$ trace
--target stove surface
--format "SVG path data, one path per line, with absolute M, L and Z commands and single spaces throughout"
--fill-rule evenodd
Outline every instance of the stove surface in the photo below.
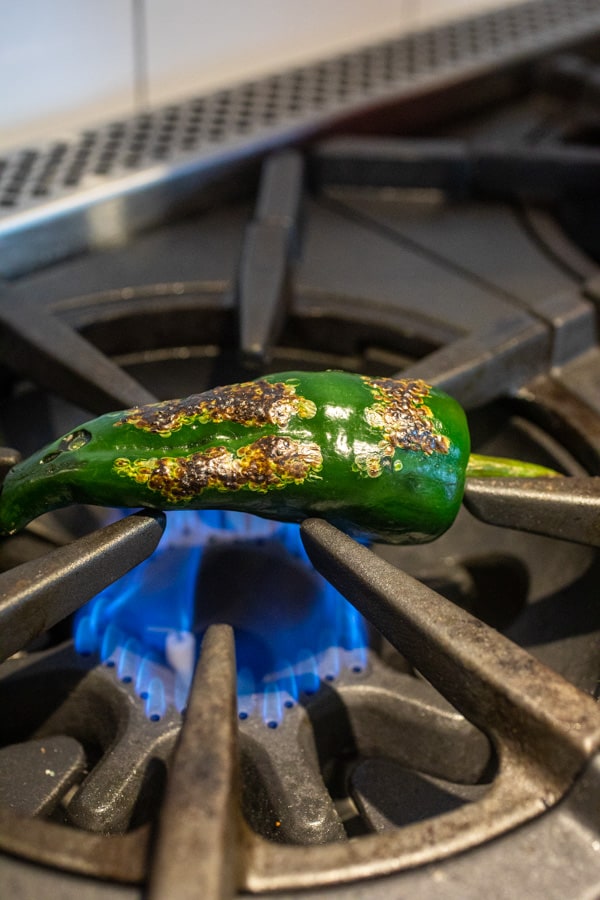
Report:
M 304 545 L 315 567 L 356 606 L 370 625 L 366 664 L 320 680 L 273 729 L 257 715 L 240 716 L 229 608 L 250 605 L 244 557 L 272 552 L 257 544 L 226 557 L 227 590 L 217 562 L 209 573 L 218 601 L 204 640 L 185 715 L 170 707 L 154 721 L 146 715 L 136 682 L 95 655 L 79 655 L 70 637 L 71 613 L 155 549 L 165 525 L 162 515 L 145 511 L 109 524 L 96 508 L 76 508 L 48 515 L 0 544 L 2 642 L 0 776 L 0 868 L 14 895 L 98 898 L 177 897 L 254 895 L 325 898 L 432 897 L 591 897 L 600 882 L 600 834 L 597 821 L 599 640 L 597 526 L 600 497 L 600 351 L 596 332 L 600 282 L 593 228 L 600 161 L 596 140 L 599 32 L 554 3 L 524 5 L 528 43 L 536 22 L 564 30 L 541 50 L 463 73 L 464 105 L 447 69 L 409 93 L 390 95 L 306 128 L 300 145 L 285 125 L 233 172 L 227 152 L 220 159 L 232 179 L 224 191 L 218 164 L 205 183 L 219 183 L 219 202 L 205 195 L 193 211 L 146 231 L 127 226 L 125 243 L 103 248 L 85 232 L 68 242 L 64 235 L 81 221 L 63 206 L 53 244 L 45 213 L 21 220 L 24 254 L 18 253 L 14 218 L 7 232 L 11 263 L 0 303 L 0 443 L 24 456 L 93 415 L 281 370 L 339 368 L 370 374 L 416 376 L 445 389 L 465 405 L 476 452 L 523 457 L 571 476 L 557 483 L 471 480 L 458 521 L 438 542 L 417 547 L 362 547 L 323 521 L 309 520 L 302 527 Z M 3 474 L 18 456 L 7 448 L 0 456 Z M 282 581 L 304 551 L 292 549 Z M 481 37 L 481 20 L 458 31 Z M 418 46 L 442 41 L 438 29 Z M 600 16 L 590 1 L 585 16 Z

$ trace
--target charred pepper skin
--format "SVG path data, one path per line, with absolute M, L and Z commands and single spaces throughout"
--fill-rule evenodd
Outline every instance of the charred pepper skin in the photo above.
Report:
M 0 498 L 0 530 L 11 534 L 42 513 L 76 502 L 118 507 L 147 507 L 165 509 L 236 509 L 279 520 L 297 522 L 310 515 L 322 516 L 352 535 L 393 543 L 417 543 L 435 539 L 453 523 L 462 500 L 471 441 L 464 412 L 455 400 L 419 380 L 373 378 L 337 371 L 316 373 L 286 372 L 184 398 L 105 415 L 86 423 L 13 468 L 6 478 Z

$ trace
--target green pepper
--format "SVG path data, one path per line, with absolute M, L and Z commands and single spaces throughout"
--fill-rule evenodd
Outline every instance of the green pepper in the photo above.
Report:
M 14 467 L 7 476 L 0 497 L 0 531 L 11 534 L 42 513 L 76 502 L 118 507 L 147 507 L 165 509 L 235 509 L 274 519 L 297 522 L 310 515 L 324 517 L 352 535 L 394 543 L 416 543 L 435 539 L 453 523 L 462 500 L 470 452 L 470 439 L 465 414 L 457 401 L 420 380 L 374 378 L 337 371 L 315 373 L 293 372 L 271 375 L 249 382 L 217 388 L 187 398 L 106 414 L 83 425 Z M 485 474 L 486 458 L 476 457 L 479 474 Z M 536 466 L 520 474 L 551 474 Z

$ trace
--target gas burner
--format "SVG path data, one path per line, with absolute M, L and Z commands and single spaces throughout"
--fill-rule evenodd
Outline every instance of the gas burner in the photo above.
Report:
M 125 245 L 91 250 L 86 239 L 63 242 L 75 219 L 61 218 L 59 251 L 53 257 L 47 231 L 37 261 L 17 253 L 0 309 L 2 443 L 0 474 L 23 456 L 92 415 L 284 370 L 338 368 L 374 375 L 419 376 L 455 394 L 467 410 L 475 451 L 549 464 L 569 477 L 553 481 L 470 481 L 457 523 L 437 542 L 417 547 L 361 546 L 322 520 L 306 520 L 301 536 L 313 566 L 361 612 L 368 624 L 368 644 L 360 664 L 312 669 L 284 715 L 256 715 L 253 692 L 236 675 L 234 628 L 251 631 L 262 607 L 273 617 L 285 591 L 265 599 L 264 571 L 285 552 L 256 533 L 245 547 L 213 547 L 201 579 L 213 600 L 197 635 L 203 643 L 188 700 L 160 703 L 151 686 L 159 660 L 147 657 L 142 679 L 130 653 L 101 652 L 87 626 L 71 637 L 75 611 L 153 553 L 166 527 L 163 514 L 143 510 L 107 524 L 104 510 L 80 507 L 46 515 L 0 545 L 0 707 L 4 712 L 0 753 L 0 863 L 20 896 L 165 897 L 258 895 L 329 897 L 480 897 L 493 878 L 497 896 L 584 897 L 598 890 L 600 839 L 593 811 L 600 788 L 598 707 L 600 609 L 597 602 L 600 488 L 600 353 L 595 329 L 600 285 L 596 263 L 556 209 L 598 174 L 598 150 L 574 128 L 574 90 L 587 108 L 593 89 L 596 3 L 584 2 L 586 23 L 575 28 L 572 4 L 532 3 L 422 37 L 385 45 L 381 72 L 373 47 L 354 58 L 369 85 L 391 84 L 408 56 L 423 97 L 418 118 L 409 88 L 386 100 L 387 132 L 373 134 L 375 103 L 365 119 L 345 105 L 338 120 L 353 118 L 355 132 L 271 153 L 260 170 L 237 171 L 238 196 L 143 234 L 132 224 Z M 466 39 L 465 105 L 458 116 L 456 86 L 423 61 L 424 48 L 439 49 L 453 33 L 455 67 Z M 53 183 L 72 150 L 67 146 L 40 183 L 57 203 L 67 185 Z M 484 34 L 503 57 L 477 74 L 471 68 Z M 352 69 L 346 57 L 297 83 L 321 85 L 320 111 L 329 101 L 322 73 Z M 316 583 L 297 542 L 291 562 L 298 589 Z M 519 23 L 526 23 L 527 52 L 514 56 Z M 313 135 L 333 124 L 329 115 L 302 132 Z M 534 53 L 531 35 L 553 14 Z M 286 124 L 268 144 L 290 143 Z M 125 168 L 143 168 L 151 145 Z M 203 138 L 184 136 L 202 159 Z M 583 55 L 564 57 L 579 41 Z M 77 216 L 89 201 L 85 187 Z

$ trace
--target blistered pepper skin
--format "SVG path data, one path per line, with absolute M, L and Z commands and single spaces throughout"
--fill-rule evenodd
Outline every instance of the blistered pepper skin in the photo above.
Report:
M 452 525 L 461 503 L 470 444 L 465 414 L 457 401 L 419 380 L 373 378 L 336 371 L 315 373 L 286 372 L 184 398 L 105 415 L 86 423 L 13 468 L 6 478 L 0 499 L 0 530 L 11 534 L 42 513 L 76 502 L 118 507 L 146 507 L 164 509 L 234 509 L 284 521 L 297 522 L 310 515 L 322 516 L 352 535 L 393 543 L 414 543 L 432 540 Z

